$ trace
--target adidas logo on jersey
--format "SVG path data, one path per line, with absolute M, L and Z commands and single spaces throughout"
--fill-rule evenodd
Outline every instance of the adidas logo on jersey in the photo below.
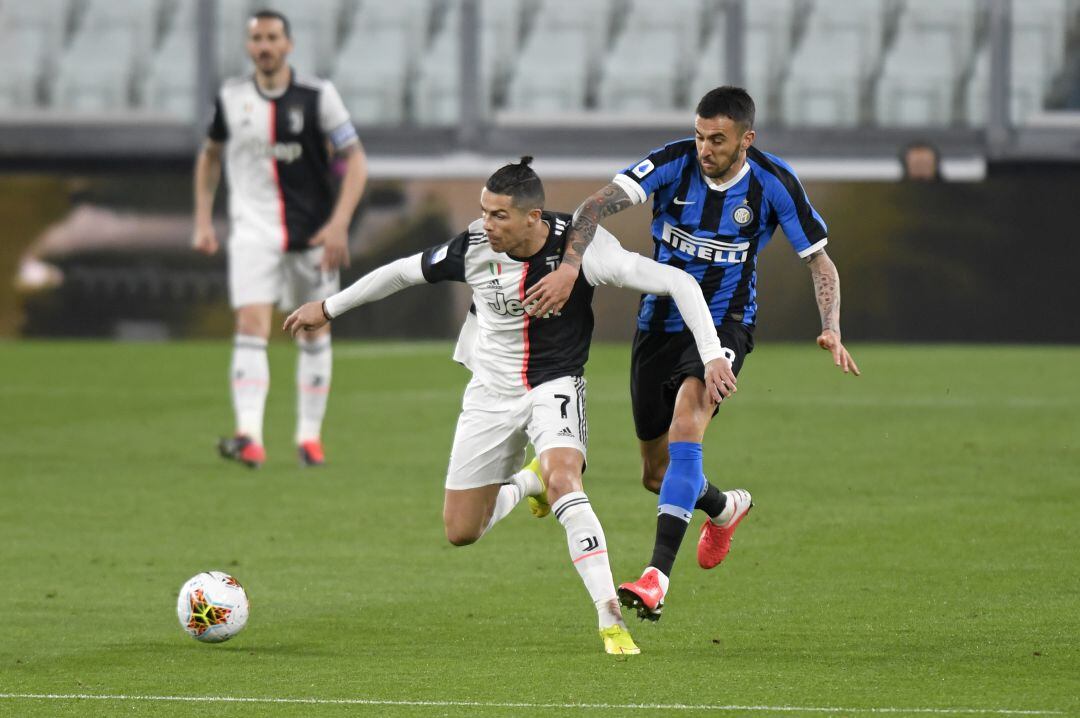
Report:
M 500 280 L 496 279 L 488 282 L 481 287 L 481 289 L 494 289 L 498 290 L 501 289 L 501 285 Z
M 569 427 L 565 427 L 555 435 L 557 436 L 562 437 L 567 437 L 574 438 L 575 434 L 571 430 Z

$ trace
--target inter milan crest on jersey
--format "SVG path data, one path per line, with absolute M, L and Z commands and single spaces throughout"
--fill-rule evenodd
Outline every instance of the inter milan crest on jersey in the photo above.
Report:
M 304 124 L 304 112 L 302 106 L 290 106 L 288 112 L 289 130 L 291 134 L 297 135 L 302 132 Z
M 751 208 L 746 203 L 735 208 L 732 213 L 732 218 L 735 223 L 740 226 L 745 226 L 753 220 L 754 214 Z

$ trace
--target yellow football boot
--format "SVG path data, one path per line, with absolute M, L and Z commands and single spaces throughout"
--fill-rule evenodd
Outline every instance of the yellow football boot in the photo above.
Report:
M 535 518 L 542 518 L 548 515 L 551 511 L 551 507 L 548 500 L 546 483 L 541 474 L 539 457 L 537 456 L 528 464 L 523 468 L 533 471 L 539 479 L 542 489 L 541 493 L 535 496 L 528 496 L 527 499 L 530 511 Z
M 600 629 L 599 633 L 603 640 L 606 653 L 616 655 L 636 655 L 641 653 L 640 649 L 634 642 L 628 631 L 625 627 L 616 624 L 604 629 Z

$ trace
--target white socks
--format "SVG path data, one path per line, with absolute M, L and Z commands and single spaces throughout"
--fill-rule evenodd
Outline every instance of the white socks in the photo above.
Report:
M 566 530 L 570 557 L 597 609 L 600 629 L 615 625 L 624 625 L 615 590 L 607 552 L 606 541 L 602 527 L 585 493 L 580 491 L 569 493 L 559 498 L 552 506 L 553 513 Z
M 298 421 L 295 439 L 297 444 L 310 440 L 316 440 L 320 438 L 322 424 L 326 409 L 332 369 L 331 335 L 327 334 L 313 341 L 297 340 L 299 351 L 296 379 L 297 385 L 297 411 Z
M 722 526 L 732 518 L 735 512 L 736 506 L 736 500 L 733 495 L 734 491 L 725 491 L 724 494 L 726 498 L 725 508 L 716 516 L 709 519 L 716 525 Z
M 256 336 L 237 334 L 234 338 L 234 348 L 231 369 L 231 387 L 236 423 L 236 432 L 249 437 L 258 444 L 263 445 L 263 419 L 266 398 L 269 386 L 269 369 L 266 350 L 267 340 Z
M 536 495 L 542 491 L 542 487 L 534 472 L 528 469 L 523 469 L 511 477 L 506 484 L 502 485 L 498 494 L 491 519 L 484 530 L 485 535 L 500 520 L 506 516 L 525 496 Z

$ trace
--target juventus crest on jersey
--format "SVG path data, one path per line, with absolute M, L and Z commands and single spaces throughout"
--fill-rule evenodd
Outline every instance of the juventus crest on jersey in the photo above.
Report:
M 229 190 L 229 207 L 234 239 L 274 243 L 286 250 L 307 249 L 308 241 L 328 219 L 332 210 L 333 196 L 329 165 L 328 142 L 338 150 L 359 141 L 338 92 L 329 81 L 298 77 L 292 71 L 290 82 L 283 93 L 275 97 L 264 95 L 252 75 L 226 81 L 220 90 L 208 136 L 212 140 L 226 143 L 226 172 Z
M 544 211 L 541 218 L 549 227 L 548 237 L 542 249 L 532 257 L 520 258 L 492 250 L 480 220 L 473 222 L 466 231 L 447 243 L 424 251 L 422 258 L 423 274 L 428 282 L 451 280 L 467 283 L 473 289 L 473 303 L 459 339 L 454 358 L 463 363 L 487 385 L 505 393 L 518 393 L 555 378 L 582 375 L 588 357 L 594 321 L 591 306 L 593 287 L 582 272 L 559 315 L 546 318 L 531 318 L 523 305 L 526 291 L 558 266 L 564 252 L 571 215 Z

